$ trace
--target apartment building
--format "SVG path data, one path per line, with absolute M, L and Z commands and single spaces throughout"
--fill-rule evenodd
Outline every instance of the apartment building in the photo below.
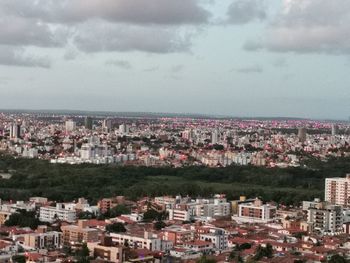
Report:
M 90 252 L 90 256 L 101 259 L 108 262 L 119 263 L 123 262 L 123 246 L 113 246 L 112 239 L 112 238 L 108 236 L 104 236 L 101 238 L 101 242 L 89 242 L 88 241 L 87 246 Z
M 47 222 L 51 223 L 58 219 L 59 220 L 69 222 L 75 222 L 76 220 L 76 212 L 77 211 L 73 210 L 66 209 L 64 204 L 62 203 L 58 203 L 57 202 L 56 207 L 47 206 L 43 207 L 40 208 L 39 220 L 43 222 Z
M 325 201 L 330 203 L 334 205 L 341 205 L 345 207 L 350 207 L 350 174 L 347 174 L 345 178 L 338 177 L 332 178 L 326 178 L 325 183 Z
M 110 235 L 112 239 L 113 242 L 122 245 L 126 244 L 130 247 L 136 249 L 147 249 L 151 251 L 165 251 L 169 250 L 173 247 L 173 243 L 170 241 L 160 239 L 157 235 L 150 232 L 145 231 L 143 235 L 143 236 L 135 234 L 123 233 L 111 233 Z
M 235 220 L 243 222 L 262 223 L 266 223 L 274 220 L 274 218 L 276 214 L 277 207 L 269 204 L 263 204 L 262 200 L 256 199 L 253 202 L 240 204 L 238 206 L 238 217 L 233 217 Z
M 56 231 L 46 232 L 47 228 L 46 226 L 39 226 L 37 232 L 35 233 L 24 234 L 24 246 L 34 249 L 57 249 L 61 247 L 62 235 L 62 233 Z
M 312 232 L 317 232 L 326 235 L 334 235 L 343 233 L 343 226 L 344 218 L 342 206 L 330 204 L 326 202 L 319 202 L 319 203 L 312 205 L 308 208 L 308 223 L 310 224 Z
M 61 229 L 63 233 L 63 244 L 66 245 L 77 243 L 90 242 L 97 242 L 99 237 L 99 230 L 97 229 L 92 228 L 88 227 L 88 221 L 86 220 L 79 220 L 77 225 L 70 225 L 62 226 Z

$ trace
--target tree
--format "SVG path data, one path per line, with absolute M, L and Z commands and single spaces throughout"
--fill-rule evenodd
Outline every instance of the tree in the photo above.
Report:
M 335 255 L 333 255 L 328 262 L 329 263 L 345 263 L 349 262 L 342 256 L 337 254 Z
M 26 261 L 26 257 L 22 255 L 16 255 L 12 256 L 12 261 L 16 263 L 25 263 Z
M 157 221 L 154 225 L 154 229 L 156 230 L 160 230 L 166 226 L 166 224 L 162 221 Z
M 36 219 L 36 215 L 34 211 L 28 212 L 25 210 L 19 210 L 18 212 L 11 214 L 5 223 L 5 226 L 12 226 L 29 227 L 32 229 L 36 229 L 41 223 L 37 217 Z
M 77 250 L 76 254 L 76 258 L 78 263 L 86 263 L 90 262 L 89 257 L 90 252 L 88 248 L 86 243 L 83 243 L 81 248 Z
M 157 211 L 153 209 L 149 209 L 148 211 L 144 213 L 144 221 L 148 222 L 155 221 L 155 220 L 160 221 L 166 219 L 166 215 L 167 216 L 165 212 L 157 212 Z
M 105 213 L 106 218 L 107 217 L 111 217 L 112 218 L 117 217 L 123 214 L 130 214 L 130 208 L 126 207 L 128 206 L 122 205 L 117 205 L 117 206 L 111 209 Z
M 259 260 L 265 257 L 270 258 L 272 258 L 273 254 L 273 249 L 271 245 L 271 244 L 268 243 L 265 248 L 264 246 L 263 248 L 260 244 L 257 248 L 255 254 L 253 258 L 255 260 Z
M 106 230 L 109 232 L 118 233 L 126 232 L 126 229 L 122 223 L 118 222 L 116 223 L 110 224 L 106 226 Z
M 207 258 L 206 256 L 202 256 L 201 258 L 196 261 L 196 263 L 216 263 L 216 260 L 214 259 Z

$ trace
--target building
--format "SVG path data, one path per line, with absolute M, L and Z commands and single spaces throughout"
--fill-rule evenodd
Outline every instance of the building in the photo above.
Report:
M 243 222 L 256 223 L 265 223 L 273 221 L 275 217 L 277 208 L 274 206 L 267 204 L 263 204 L 262 200 L 256 199 L 255 198 L 254 202 L 248 203 L 239 204 L 238 207 L 238 217 L 234 217 L 235 220 Z
M 110 132 L 112 128 L 112 120 L 107 118 L 108 119 L 103 120 L 102 127 L 103 131 L 106 132 Z
M 62 237 L 62 233 L 60 232 L 54 231 L 50 232 L 46 232 L 47 228 L 46 226 L 39 226 L 37 232 L 35 233 L 25 234 L 24 237 L 24 246 L 29 248 L 36 249 L 57 249 L 61 247 Z
M 122 233 L 111 233 L 110 235 L 112 239 L 113 242 L 118 244 L 121 245 L 126 245 L 131 248 L 136 249 L 147 249 L 151 251 L 161 251 L 170 250 L 172 247 L 172 242 L 164 240 L 161 240 L 157 235 L 150 232 L 144 231 L 144 235 L 143 236 L 134 234 Z
M 331 128 L 331 132 L 332 136 L 335 136 L 339 134 L 339 126 L 336 124 L 332 124 Z
M 99 258 L 107 262 L 119 263 L 123 262 L 123 248 L 122 246 L 118 246 L 116 247 L 111 245 L 107 245 L 102 243 L 94 242 L 89 242 L 88 241 L 87 246 L 90 252 L 90 256 L 91 256 L 95 258 Z
M 97 242 L 98 240 L 99 230 L 97 229 L 92 228 L 88 227 L 88 220 L 79 220 L 77 225 L 70 225 L 62 226 L 61 229 L 63 233 L 63 244 L 66 245 L 78 243 L 79 244 L 85 242 Z
M 300 142 L 305 142 L 307 137 L 307 131 L 305 127 L 302 127 L 298 128 L 298 138 Z
M 125 124 L 121 124 L 119 127 L 119 133 L 122 134 L 128 134 L 129 132 L 129 126 Z
M 93 126 L 93 121 L 91 117 L 87 116 L 86 116 L 84 120 L 84 125 L 86 129 L 92 130 Z
M 342 206 L 338 205 L 333 205 L 326 202 L 318 202 L 320 203 L 312 204 L 308 209 L 308 222 L 311 227 L 311 231 L 319 233 L 326 235 L 334 235 L 343 233 L 343 216 L 344 218 Z
M 10 212 L 4 211 L 0 211 L 0 226 L 4 224 L 12 213 Z
M 224 229 L 211 227 L 202 227 L 197 230 L 197 234 L 199 235 L 199 240 L 202 241 L 209 242 L 213 244 L 213 248 L 220 251 L 227 250 L 228 246 L 228 236 L 225 232 Z
M 16 139 L 21 137 L 21 125 L 19 123 L 15 122 L 16 123 L 11 124 L 10 129 L 10 138 L 12 139 Z
M 56 207 L 46 206 L 40 208 L 40 212 L 39 217 L 40 221 L 44 222 L 48 222 L 51 223 L 57 220 L 65 221 L 70 222 L 75 222 L 76 220 L 76 211 L 74 210 L 70 210 L 66 209 L 64 204 L 62 203 L 58 203 L 57 202 Z
M 345 207 L 350 207 L 350 174 L 347 174 L 345 178 L 336 177 L 334 178 L 326 178 L 325 183 L 325 201 L 335 205 L 341 205 Z
M 69 121 L 68 119 L 65 123 L 65 129 L 67 133 L 70 132 L 74 131 L 76 128 L 76 122 L 71 119 Z
M 165 228 L 163 231 L 162 239 L 164 240 L 171 241 L 175 246 L 182 245 L 185 243 L 188 243 L 194 241 L 195 235 L 195 231 L 191 229 L 186 229 L 179 226 L 172 226 Z

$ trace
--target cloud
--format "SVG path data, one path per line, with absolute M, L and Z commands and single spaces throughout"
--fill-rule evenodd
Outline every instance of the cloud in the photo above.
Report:
M 176 65 L 172 67 L 171 68 L 171 72 L 173 73 L 177 73 L 181 72 L 184 68 L 184 65 L 178 64 L 180 65 Z
M 258 40 L 254 42 L 250 41 L 245 44 L 244 48 L 251 51 L 254 50 L 265 49 L 276 52 L 314 53 L 339 54 L 350 54 L 350 21 L 350 1 L 346 0 L 302 0 L 284 0 L 282 9 L 271 24 L 269 24 L 264 34 L 262 41 Z
M 191 38 L 200 26 L 209 22 L 211 14 L 202 4 L 201 0 L 176 1 L 172 0 L 64 0 L 60 1 L 54 0 L 0 0 L 0 45 L 28 47 L 28 46 L 65 48 L 69 45 L 73 47 L 74 52 L 66 51 L 63 59 L 70 60 L 74 59 L 79 51 L 88 52 L 115 52 L 139 51 L 153 53 L 167 53 L 189 51 L 191 44 Z
M 159 70 L 159 66 L 156 66 L 152 67 L 143 69 L 144 72 L 151 72 L 158 71 Z
M 106 65 L 120 67 L 118 68 L 126 69 L 130 69 L 132 68 L 132 64 L 131 66 L 130 62 L 123 60 L 108 60 L 107 62 L 106 60 Z
M 152 53 L 167 53 L 189 51 L 191 44 L 191 34 L 182 34 L 173 29 L 173 30 L 161 27 L 147 27 L 131 25 L 117 25 L 100 21 L 101 22 L 88 23 L 82 24 L 73 40 L 78 49 L 88 53 L 97 52 L 107 52 L 118 51 L 122 52 L 129 51 L 142 51 Z
M 288 65 L 288 63 L 286 59 L 284 58 L 280 58 L 276 59 L 275 61 L 273 61 L 272 65 L 279 68 L 283 67 L 287 67 Z
M 54 47 L 63 46 L 66 40 L 66 36 L 63 36 L 63 31 L 59 29 L 52 28 L 47 24 L 42 23 L 33 19 L 25 19 L 19 16 L 4 16 L 0 15 L 0 44 L 5 45 L 22 46 L 26 45 L 28 46 L 30 45 L 42 47 Z
M 229 7 L 227 14 L 228 18 L 227 22 L 229 23 L 236 24 L 245 24 L 251 22 L 255 20 L 263 20 L 267 17 L 266 10 L 265 1 L 263 0 L 234 0 Z
M 257 65 L 252 65 L 250 66 L 244 67 L 232 69 L 232 71 L 235 71 L 239 73 L 249 74 L 254 73 L 261 73 L 263 72 L 263 68 L 261 66 Z
M 51 62 L 49 58 L 47 57 L 43 57 L 27 54 L 23 48 L 14 48 L 7 46 L 0 46 L 0 65 L 12 66 L 31 67 L 50 68 L 51 66 Z
M 3 9 L 8 13 L 19 14 L 24 17 L 35 18 L 39 18 L 44 21 L 52 23 L 70 23 L 83 22 L 92 19 L 98 18 L 113 22 L 121 23 L 142 24 L 194 24 L 207 23 L 210 16 L 210 13 L 200 5 L 198 0 L 175 1 L 173 0 L 63 0 L 59 1 L 55 0 L 2 0 L 0 6 Z

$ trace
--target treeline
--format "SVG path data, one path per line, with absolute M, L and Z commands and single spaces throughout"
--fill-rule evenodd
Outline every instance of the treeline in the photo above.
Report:
M 166 167 L 162 168 L 97 165 L 84 164 L 80 165 L 54 164 L 41 160 L 17 159 L 7 156 L 0 156 L 0 172 L 9 172 L 13 175 L 10 179 L 0 179 L 0 198 L 7 200 L 22 200 L 34 196 L 44 196 L 52 200 L 67 201 L 86 196 L 91 202 L 96 202 L 100 198 L 118 195 L 124 195 L 132 199 L 148 195 L 153 196 L 167 194 L 176 195 L 176 194 L 207 197 L 215 193 L 226 193 L 229 198 L 236 198 L 240 195 L 246 195 L 250 197 L 260 196 L 267 201 L 271 200 L 288 204 L 295 204 L 303 200 L 311 199 L 315 197 L 323 197 L 324 181 L 326 177 L 344 176 L 350 172 L 350 158 L 335 158 L 325 162 L 314 160 L 308 160 L 308 168 L 292 168 L 282 169 L 276 168 L 272 169 L 249 166 L 232 166 L 224 168 L 191 167 L 179 168 Z

